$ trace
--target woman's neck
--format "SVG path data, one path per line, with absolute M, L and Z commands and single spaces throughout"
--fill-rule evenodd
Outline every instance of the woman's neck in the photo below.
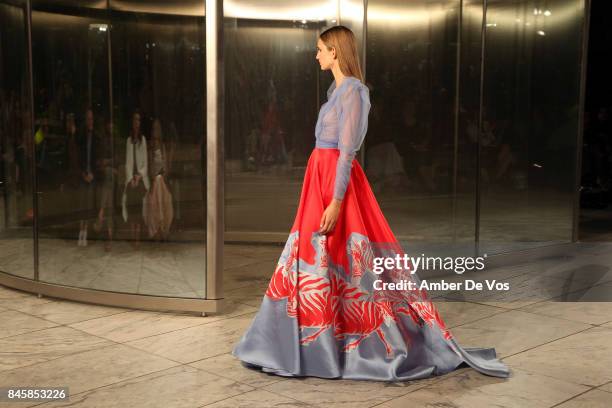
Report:
M 341 71 L 338 65 L 337 65 L 332 68 L 332 73 L 334 77 L 334 79 L 336 83 L 336 87 L 339 87 L 344 79 L 345 79 L 345 76 Z

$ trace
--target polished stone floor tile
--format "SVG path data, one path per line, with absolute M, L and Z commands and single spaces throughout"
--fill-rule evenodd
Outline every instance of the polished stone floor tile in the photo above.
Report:
M 61 387 L 68 386 L 70 394 L 74 394 L 123 381 L 176 366 L 177 363 L 132 348 L 124 345 L 117 344 L 97 349 L 69 355 L 45 362 L 4 372 L 1 374 L 5 378 L 10 378 L 11 384 L 20 385 L 34 384 Z
M 189 363 L 206 358 L 230 352 L 235 344 L 246 330 L 253 320 L 255 313 L 251 313 L 229 319 L 221 320 L 206 324 L 128 342 L 126 344 L 172 360 L 184 363 Z
M 221 320 L 257 311 L 254 307 L 238 303 L 229 303 L 225 313 L 209 315 L 205 317 L 192 313 L 140 311 L 135 310 L 110 316 L 93 319 L 69 325 L 72 327 L 100 337 L 106 338 L 120 343 L 157 335 Z
M 235 396 L 255 389 L 249 386 L 232 381 L 189 366 L 180 366 L 149 374 L 71 396 L 70 401 L 49 403 L 40 405 L 41 408 L 57 407 L 120 408 L 189 408 L 200 407 Z
M 593 327 L 587 330 L 562 338 L 510 357 L 505 360 L 508 365 L 534 373 L 537 373 L 569 382 L 590 386 L 597 386 L 602 385 L 612 380 L 612 328 L 602 327 Z
M 520 310 L 544 316 L 554 317 L 564 319 L 591 324 L 596 325 L 603 324 L 612 321 L 612 302 L 572 302 L 550 301 L 546 301 L 522 307 Z
M 451 408 L 548 408 L 582 392 L 587 391 L 588 387 L 520 370 L 515 370 L 512 377 L 506 379 L 487 376 L 473 370 L 468 370 L 430 386 L 381 404 L 376 408 L 403 408 L 407 407 L 434 408 L 446 407 Z
M 30 294 L 25 292 L 20 291 L 10 288 L 4 286 L 0 286 L 0 299 L 12 299 L 25 296 L 30 296 Z
M 608 391 L 606 392 L 612 393 L 612 382 L 608 382 L 608 383 L 603 385 L 598 388 L 599 389 L 603 391 Z
M 53 298 L 44 297 L 40 297 L 40 298 L 36 295 L 28 293 L 24 296 L 16 297 L 17 298 L 0 299 L 0 306 L 1 306 L 7 309 L 21 311 L 29 314 L 29 310 L 38 306 L 46 304 L 53 301 Z
M 279 258 L 283 250 L 283 246 L 273 245 L 253 245 L 231 244 L 226 244 L 224 247 L 224 269 L 231 269 L 259 262 L 263 260 L 274 260 Z
M 240 360 L 229 352 L 218 356 L 208 358 L 191 363 L 189 365 L 212 373 L 223 377 L 232 379 L 239 382 L 258 388 L 284 380 L 284 377 L 278 376 L 247 368 L 242 365 Z
M 465 279 L 472 279 L 476 280 L 493 279 L 506 280 L 515 277 L 533 274 L 533 264 L 529 262 L 523 263 L 519 263 L 512 265 L 507 265 L 492 267 L 487 267 L 485 259 L 485 265 L 484 269 L 478 270 L 466 271 L 460 276 Z
M 229 291 L 246 286 L 266 284 L 270 281 L 276 266 L 276 260 L 266 260 L 235 268 L 227 269 L 224 272 L 224 290 Z
M 260 245 L 240 244 L 226 244 L 224 247 L 224 254 L 226 257 L 240 256 L 257 260 L 267 259 L 268 260 L 280 257 L 284 246 L 279 244 L 273 245 L 264 244 Z
M 612 283 L 608 282 L 592 286 L 551 299 L 551 300 L 555 300 L 567 302 L 603 302 L 612 303 Z
M 541 302 L 541 300 L 525 300 L 523 301 L 518 300 L 514 301 L 489 301 L 477 302 L 484 305 L 512 310 L 521 309 L 527 306 L 537 303 Z
M 4 338 L 22 334 L 38 330 L 45 329 L 57 326 L 55 323 L 16 311 L 7 311 L 3 312 L 0 312 L 0 338 Z
M 451 332 L 463 347 L 494 347 L 513 375 L 506 379 L 486 376 L 466 366 L 443 376 L 400 383 L 281 377 L 246 368 L 230 352 L 253 320 L 283 248 L 279 246 L 224 245 L 226 256 L 224 278 L 227 307 L 224 313 L 204 317 L 190 313 L 152 312 L 83 304 L 32 295 L 0 286 L 0 317 L 5 324 L 0 329 L 0 376 L 22 383 L 29 381 L 71 386 L 71 402 L 42 404 L 37 406 L 116 407 L 310 407 L 471 407 L 600 407 L 612 400 L 612 308 L 612 281 L 606 266 L 612 262 L 612 252 L 593 246 L 569 254 L 511 266 L 495 267 L 477 273 L 451 276 L 444 279 L 494 279 L 511 281 L 515 290 L 507 295 L 442 293 L 460 301 L 454 302 L 439 298 L 433 299 Z M 190 296 L 201 292 L 205 255 L 201 247 L 149 245 L 139 252 L 119 244 L 108 257 L 97 244 L 85 249 L 64 247 L 66 259 L 51 258 L 53 246 L 44 247 L 50 263 L 47 268 L 57 278 L 110 290 L 123 289 Z M 83 262 L 85 273 L 78 275 L 72 262 Z M 40 403 L 11 404 L 8 408 Z
M 585 254 L 578 248 L 575 253 L 564 256 L 557 256 L 553 263 L 546 260 L 538 260 L 538 275 L 552 277 L 563 279 L 581 280 L 594 285 L 612 282 L 612 270 L 608 267 L 612 262 L 612 249 L 608 252 Z
M 205 323 L 204 317 L 191 315 L 173 315 L 150 311 L 139 311 L 135 310 L 109 316 L 92 319 L 83 322 L 71 324 L 70 327 L 101 337 L 120 343 L 156 335 Z
M 498 356 L 507 356 L 557 339 L 586 329 L 592 326 L 587 324 L 549 317 L 540 316 L 516 310 L 515 309 L 457 327 L 451 330 L 459 343 L 464 347 L 495 347 Z
M 218 320 L 222 320 L 256 312 L 260 309 L 257 307 L 231 299 L 225 298 L 224 301 L 224 309 L 223 313 L 211 313 L 206 316 L 207 322 L 212 322 Z
M 259 308 L 262 302 L 265 293 L 268 287 L 269 282 L 259 282 L 261 283 L 243 286 L 225 291 L 224 295 L 229 299 L 249 305 L 255 307 Z
M 68 327 L 61 326 L 27 333 L 21 335 L 0 339 L 0 371 L 26 366 L 47 361 L 70 354 L 102 347 L 114 344 L 108 341 Z
M 554 408 L 609 408 L 612 404 L 612 397 L 609 393 L 595 389 L 587 392 L 561 404 Z
M 446 326 L 450 328 L 479 320 L 500 313 L 505 313 L 507 310 L 497 307 L 466 302 L 460 302 L 437 299 L 433 301 L 438 309 L 441 316 L 445 322 Z
M 499 280 L 500 282 L 509 284 L 509 290 L 493 290 L 485 289 L 478 291 L 458 291 L 445 294 L 445 297 L 455 299 L 462 301 L 469 301 L 509 308 L 515 308 L 561 296 L 590 287 L 591 285 L 585 281 L 544 277 L 532 274 L 525 274 Z M 485 286 L 485 280 L 481 281 Z
M 311 404 L 324 407 L 361 408 L 372 407 L 386 401 L 403 395 L 457 374 L 457 371 L 442 376 L 412 381 L 400 382 L 393 383 L 389 382 L 365 381 L 314 378 L 314 377 L 295 379 L 291 378 L 263 387 L 262 389 L 302 401 Z
M 39 317 L 46 320 L 61 324 L 68 324 L 97 318 L 103 316 L 107 316 L 125 312 L 127 309 L 69 301 L 49 299 L 52 301 L 42 302 L 18 303 L 15 307 L 19 311 Z
M 253 391 L 238 395 L 206 406 L 206 408 L 303 408 L 316 407 L 287 397 L 286 397 L 263 390 L 255 390 Z
M 231 269 L 239 267 L 244 267 L 250 264 L 261 262 L 261 259 L 254 258 L 250 256 L 245 256 L 241 254 L 235 250 L 228 254 L 229 251 L 226 249 L 224 249 L 224 253 L 223 266 L 224 269 Z

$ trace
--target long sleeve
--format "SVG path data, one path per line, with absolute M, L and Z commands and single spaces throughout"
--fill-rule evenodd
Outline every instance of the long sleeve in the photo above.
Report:
M 128 184 L 131 180 L 133 176 L 133 165 L 131 139 L 132 138 L 128 137 L 126 142 L 126 146 L 125 177 L 125 184 Z
M 334 190 L 334 199 L 343 200 L 350 178 L 350 174 L 353 160 L 365 137 L 368 125 L 368 116 L 370 108 L 369 91 L 365 85 L 359 83 L 346 90 L 340 97 L 338 126 L 339 132 L 338 147 L 340 154 L 337 163 Z
M 138 168 L 143 180 L 143 182 L 146 189 L 149 190 L 150 186 L 149 180 L 148 165 L 148 152 L 146 139 L 144 135 L 141 138 L 141 143 L 139 147 L 142 162 L 142 166 Z

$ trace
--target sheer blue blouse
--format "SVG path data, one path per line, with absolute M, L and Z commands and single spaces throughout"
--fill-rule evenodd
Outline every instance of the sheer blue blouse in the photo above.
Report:
M 352 163 L 356 153 L 360 148 L 365 137 L 368 125 L 368 116 L 370 108 L 369 89 L 358 78 L 346 75 L 337 89 L 335 79 L 327 90 L 328 101 L 323 104 L 320 109 L 315 132 L 315 147 L 326 148 L 337 148 L 340 152 L 337 163 L 334 190 L 334 199 L 343 200 L 349 180 Z

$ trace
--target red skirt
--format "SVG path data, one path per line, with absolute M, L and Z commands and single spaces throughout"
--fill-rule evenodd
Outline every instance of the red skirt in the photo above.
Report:
M 319 232 L 322 214 L 333 198 L 338 149 L 315 148 L 308 161 L 295 221 L 254 320 L 232 352 L 249 367 L 284 376 L 315 376 L 325 378 L 362 379 L 392 381 L 417 379 L 446 373 L 455 369 L 464 362 L 485 374 L 502 377 L 509 376 L 509 369 L 497 358 L 493 348 L 462 348 L 454 339 L 425 291 L 417 289 L 420 282 L 417 274 L 411 274 L 412 268 L 392 268 L 376 272 L 373 261 L 377 257 L 395 257 L 405 255 L 385 219 L 359 162 L 353 159 L 349 181 L 336 224 L 331 232 L 324 235 Z M 412 290 L 380 290 L 375 285 L 381 281 L 385 283 L 413 282 L 417 288 Z
M 395 243 L 399 245 L 387 222 L 371 189 L 365 174 L 358 160 L 353 160 L 349 181 L 345 195 L 341 205 L 339 217 L 333 230 L 327 234 L 327 252 L 334 263 L 349 269 L 348 254 L 346 250 L 349 237 L 354 232 L 365 236 L 373 243 L 390 244 Z M 339 149 L 325 148 L 315 148 L 312 152 L 308 161 L 296 217 L 291 229 L 291 233 L 299 230 L 300 239 L 299 252 L 301 258 L 310 263 L 314 262 L 315 248 L 310 244 L 313 232 L 319 231 L 320 222 L 323 212 L 333 198 L 336 168 L 337 161 L 340 153 Z

